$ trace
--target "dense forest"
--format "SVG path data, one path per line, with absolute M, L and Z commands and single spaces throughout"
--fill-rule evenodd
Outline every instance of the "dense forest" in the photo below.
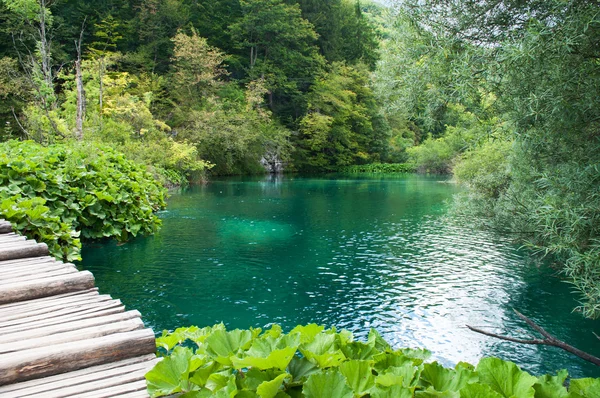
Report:
M 0 5 L 0 139 L 4 141 L 0 155 L 0 213 L 23 230 L 53 244 L 57 257 L 77 258 L 81 238 L 117 237 L 122 240 L 158 228 L 152 212 L 164 206 L 164 186 L 175 186 L 217 175 L 260 173 L 268 169 L 304 172 L 335 171 L 349 166 L 407 162 L 402 168 L 431 173 L 450 173 L 469 190 L 457 199 L 455 215 L 479 220 L 482 226 L 510 234 L 554 261 L 581 294 L 581 310 L 586 317 L 600 316 L 600 95 L 600 9 L 597 2 L 573 0 L 528 1 L 500 0 L 455 2 L 412 0 L 383 5 L 362 0 L 133 0 L 128 2 L 73 0 L 1 0 Z

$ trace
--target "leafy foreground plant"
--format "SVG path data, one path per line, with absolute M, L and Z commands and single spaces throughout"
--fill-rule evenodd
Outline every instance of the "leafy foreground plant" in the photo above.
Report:
M 0 216 L 11 222 L 17 231 L 29 237 L 48 244 L 51 254 L 60 259 L 70 261 L 78 259 L 81 246 L 79 235 L 85 239 L 94 239 L 113 237 L 123 241 L 134 235 L 155 233 L 161 222 L 153 212 L 165 207 L 165 191 L 143 167 L 128 160 L 121 154 L 106 146 L 86 146 L 75 142 L 44 147 L 31 141 L 10 141 L 0 144 Z
M 535 377 L 519 369 L 514 363 L 495 358 L 483 358 L 476 367 L 461 362 L 454 368 L 445 368 L 436 362 L 423 363 L 431 355 L 426 349 L 394 349 L 372 328 L 366 342 L 354 341 L 352 333 L 345 330 L 328 329 L 314 324 L 298 326 L 286 335 L 277 324 L 266 330 L 256 329 L 227 331 L 222 323 L 211 327 L 200 328 L 196 327 L 180 328 L 171 333 L 165 332 L 157 340 L 158 351 L 168 355 L 146 374 L 148 390 L 152 398 L 181 393 L 180 397 L 239 397 L 282 398 L 286 397 L 333 398 L 369 397 L 378 398 L 441 397 L 448 398 L 567 398 L 600 397 L 600 379 L 571 379 L 569 392 L 563 385 L 568 375 L 566 370 L 559 371 L 556 376 Z

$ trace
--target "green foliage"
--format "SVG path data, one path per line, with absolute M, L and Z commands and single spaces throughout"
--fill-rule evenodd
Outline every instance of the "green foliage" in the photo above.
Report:
M 264 159 L 271 161 L 288 161 L 290 149 L 289 139 L 290 132 L 273 119 L 270 112 L 262 108 L 264 89 L 262 81 L 248 83 L 248 89 L 244 91 L 229 86 L 229 95 L 234 98 L 227 100 L 220 100 L 212 97 L 208 98 L 203 108 L 188 111 L 180 128 L 180 137 L 191 143 L 195 143 L 199 156 L 215 165 L 211 172 L 217 175 L 224 175 L 264 173 L 264 169 L 260 162 Z
M 415 397 L 490 398 L 513 398 L 596 397 L 600 390 L 600 379 L 582 379 L 570 380 L 570 392 L 563 385 L 568 375 L 565 369 L 556 376 L 547 375 L 537 378 L 521 370 L 514 363 L 495 358 L 485 358 L 475 367 L 461 362 L 453 368 L 445 368 L 437 362 L 423 363 L 430 353 L 425 350 L 405 349 L 393 350 L 373 328 L 366 342 L 355 341 L 351 333 L 314 325 L 298 326 L 286 335 L 277 324 L 266 330 L 256 329 L 227 331 L 223 324 L 201 328 L 196 327 L 180 328 L 171 333 L 166 331 L 156 340 L 159 350 L 167 356 L 146 374 L 148 392 L 153 397 L 169 396 L 173 394 L 194 397 L 328 397 L 370 397 L 409 398 Z
M 404 163 L 370 163 L 372 164 L 358 165 L 346 166 L 334 169 L 334 171 L 345 173 L 411 173 L 416 171 L 412 164 Z
M 485 144 L 486 139 L 478 139 L 466 149 L 472 149 L 456 167 L 457 177 L 471 188 L 460 202 L 460 212 L 470 217 L 481 216 L 482 223 L 510 232 L 518 233 L 524 243 L 536 251 L 556 261 L 563 273 L 581 293 L 581 311 L 586 317 L 600 317 L 600 274 L 597 266 L 600 260 L 599 197 L 598 171 L 600 162 L 600 106 L 598 92 L 600 85 L 600 52 L 595 44 L 600 38 L 600 18 L 596 4 L 555 0 L 530 2 L 503 0 L 490 8 L 488 2 L 446 2 L 439 0 L 409 1 L 402 8 L 412 25 L 410 29 L 400 29 L 399 36 L 415 33 L 430 38 L 430 42 L 421 41 L 423 62 L 430 63 L 429 54 L 449 54 L 433 58 L 442 61 L 442 77 L 451 79 L 451 91 L 443 90 L 435 95 L 439 103 L 458 102 L 483 121 L 492 120 L 486 112 L 499 119 L 497 134 L 487 134 L 493 143 Z M 420 69 L 417 63 L 402 63 L 410 66 L 406 75 L 399 69 L 389 74 L 382 68 L 381 87 L 390 88 L 387 98 L 393 101 L 397 94 L 400 104 L 419 105 L 418 95 L 407 95 L 407 87 L 420 87 L 409 82 Z M 384 58 L 392 68 L 394 59 L 414 61 L 418 58 L 406 46 L 407 40 L 400 40 L 401 45 L 392 44 Z M 474 106 L 477 92 L 494 94 L 493 106 Z M 409 116 L 422 114 L 419 107 L 398 106 L 398 109 L 409 109 Z M 395 81 L 403 82 L 402 87 L 394 87 Z M 448 126 L 443 137 L 448 137 Z
M 303 95 L 323 67 L 324 61 L 316 45 L 317 35 L 312 24 L 302 17 L 299 4 L 288 4 L 282 0 L 240 0 L 243 17 L 229 26 L 230 33 L 237 46 L 249 57 L 245 64 L 249 80 L 264 79 L 265 86 L 269 91 L 270 100 L 269 104 L 274 113 L 283 118 L 295 118 L 300 113 L 304 113 L 304 102 Z
M 60 259 L 71 260 L 79 258 L 79 235 L 85 239 L 116 238 L 123 241 L 141 234 L 152 234 L 158 229 L 160 222 L 153 212 L 165 207 L 165 192 L 142 167 L 126 159 L 122 155 L 108 147 L 97 147 L 79 144 L 59 145 L 44 147 L 29 141 L 8 141 L 0 145 L 0 215 L 13 223 L 18 231 L 48 244 L 52 254 Z
M 470 187 L 477 192 L 487 198 L 498 198 L 501 194 L 505 192 L 511 180 L 510 171 L 510 154 L 512 147 L 512 142 L 499 141 L 490 141 L 463 154 L 455 166 L 453 170 L 454 175 L 458 181 Z
M 321 77 L 312 88 L 309 97 L 308 114 L 300 120 L 300 129 L 301 135 L 298 139 L 299 152 L 298 167 L 302 169 L 322 169 L 376 161 L 383 157 L 388 139 L 386 126 L 378 112 L 374 96 L 369 86 L 368 74 L 364 66 L 351 67 L 337 63 L 332 65 L 332 70 Z

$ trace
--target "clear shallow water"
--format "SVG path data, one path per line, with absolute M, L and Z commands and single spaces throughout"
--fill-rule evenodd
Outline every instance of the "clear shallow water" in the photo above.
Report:
M 457 187 L 435 177 L 407 175 L 370 177 L 357 175 L 330 177 L 241 178 L 218 181 L 170 197 L 168 210 L 161 213 L 163 228 L 158 235 L 118 246 L 113 242 L 85 246 L 82 267 L 93 272 L 100 290 L 122 300 L 129 309 L 139 309 L 146 323 L 157 331 L 190 325 L 211 325 L 222 321 L 230 328 L 260 327 L 279 322 L 285 329 L 311 322 L 348 329 L 363 338 L 373 326 L 395 346 L 425 347 L 448 366 L 462 360 L 475 363 L 483 356 L 492 355 L 513 361 L 535 375 L 566 367 L 573 376 L 600 376 L 599 369 L 555 348 L 517 345 L 474 334 L 463 325 L 489 327 L 496 332 L 522 335 L 526 328 L 511 311 L 513 307 L 541 323 L 548 331 L 582 349 L 600 355 L 600 343 L 591 332 L 599 332 L 600 322 L 585 320 L 570 311 L 577 305 L 568 285 L 504 237 L 456 225 L 443 216 Z

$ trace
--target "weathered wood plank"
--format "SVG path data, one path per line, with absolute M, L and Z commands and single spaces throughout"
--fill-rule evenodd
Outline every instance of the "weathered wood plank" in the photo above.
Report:
M 81 375 L 75 375 L 76 371 L 67 373 L 68 379 L 61 379 L 51 382 L 42 384 L 10 390 L 21 397 L 26 397 L 39 394 L 44 396 L 44 398 L 56 398 L 67 397 L 86 392 L 92 392 L 100 389 L 130 382 L 144 380 L 145 373 L 152 368 L 159 360 L 155 358 L 148 361 L 135 363 L 114 368 L 100 372 L 89 373 Z M 0 386 L 0 394 L 5 393 Z
M 131 319 L 140 318 L 140 313 L 134 309 L 133 311 L 122 312 L 105 315 L 95 316 L 91 318 L 77 320 L 73 320 L 52 325 L 48 325 L 40 327 L 36 327 L 26 330 L 18 330 L 12 333 L 2 334 L 2 341 L 5 343 L 20 341 L 26 339 L 32 339 L 47 336 L 51 336 L 55 334 L 65 333 L 95 326 L 118 322 Z
M 12 232 L 12 225 L 8 222 L 4 221 L 0 221 L 0 233 L 5 234 L 3 233 L 8 233 Z
M 55 386 L 62 386 L 68 381 L 74 378 L 83 377 L 90 380 L 97 380 L 102 379 L 104 373 L 108 371 L 122 369 L 127 366 L 137 364 L 148 366 L 150 362 L 154 367 L 154 363 L 160 360 L 153 354 L 149 354 L 126 359 L 120 361 L 89 367 L 74 371 L 22 382 L 0 386 L 0 395 L 22 390 L 29 389 L 45 388 L 50 391 Z
M 33 257 L 27 258 L 12 259 L 8 260 L 0 261 L 0 267 L 11 266 L 16 264 L 20 264 L 26 262 L 30 262 L 35 260 L 54 261 L 58 261 L 53 258 L 48 256 L 37 256 Z
M 9 240 L 5 241 L 0 241 L 0 249 L 17 246 L 30 246 L 37 245 L 37 242 L 34 240 Z
M 80 311 L 66 311 L 58 315 L 54 314 L 48 318 L 41 317 L 35 320 L 26 321 L 18 320 L 10 321 L 11 324 L 6 326 L 0 326 L 0 333 L 14 333 L 23 329 L 25 324 L 28 328 L 50 326 L 65 322 L 86 319 L 93 317 L 124 312 L 124 307 L 119 303 L 108 302 L 104 305 L 100 305 L 90 306 Z
M 18 381 L 47 376 L 78 369 L 87 366 L 92 366 L 154 352 L 155 348 L 154 333 L 149 328 L 135 331 L 114 334 L 107 336 L 81 341 L 76 344 L 67 343 L 54 345 L 40 349 L 25 350 L 5 355 L 0 363 L 0 386 Z
M 146 390 L 146 384 L 145 380 L 143 381 L 138 381 L 107 388 L 99 390 L 92 392 L 74 395 L 73 397 L 82 398 L 98 398 L 115 397 L 119 397 L 127 393 Z
M 0 278 L 2 277 L 40 269 L 46 267 L 52 267 L 65 266 L 62 262 L 46 260 L 38 260 L 20 264 L 14 264 L 4 267 L 0 266 Z
M 4 249 L 0 247 L 0 261 L 14 259 L 41 256 L 49 255 L 49 251 L 47 245 L 43 243 L 37 243 L 36 245 L 30 246 L 14 248 L 8 248 Z
M 6 234 L 1 234 L 0 237 L 0 242 L 7 241 L 18 240 L 23 241 L 28 239 L 24 236 L 18 235 L 14 233 L 8 233 Z
M 3 280 L 16 277 L 23 276 L 39 274 L 64 269 L 71 269 L 78 270 L 74 265 L 70 264 L 59 263 L 55 262 L 56 263 L 47 263 L 37 264 L 37 266 L 32 266 L 17 268 L 9 272 L 4 273 L 0 273 L 0 280 Z
M 72 291 L 88 289 L 94 287 L 94 277 L 89 271 L 82 271 L 75 274 L 48 278 L 32 281 L 18 283 L 0 286 L 0 304 L 28 300 Z
M 36 348 L 42 348 L 46 346 L 95 338 L 117 333 L 127 332 L 144 328 L 143 322 L 138 318 L 136 318 L 115 323 L 94 326 L 84 329 L 31 339 L 22 340 L 17 342 L 4 343 L 0 343 L 0 354 L 4 354 L 19 351 Z
M 112 299 L 111 295 L 100 295 L 96 289 L 89 289 L 91 290 L 72 292 L 80 294 L 70 294 L 51 296 L 46 298 L 26 301 L 15 303 L 0 305 L 0 320 L 3 314 L 22 313 L 62 305 L 74 305 L 79 302 L 89 300 L 94 301 L 108 299 Z
M 98 288 L 94 287 L 94 288 L 79 291 L 75 291 L 52 296 L 46 297 L 25 301 L 10 303 L 0 304 L 0 309 L 17 308 L 33 305 L 62 298 L 80 295 L 94 294 L 98 294 Z
M 105 300 L 107 301 L 98 300 L 96 301 L 85 302 L 80 306 L 58 307 L 53 311 L 49 311 L 46 313 L 39 314 L 24 318 L 19 316 L 9 319 L 0 321 L 0 331 L 6 328 L 26 323 L 30 323 L 51 318 L 69 316 L 80 313 L 97 312 L 97 311 L 115 307 L 122 307 L 122 304 L 120 300 Z
M 22 274 L 10 277 L 0 278 L 0 285 L 6 285 L 8 284 L 24 282 L 32 280 L 37 280 L 41 278 L 46 278 L 76 273 L 80 272 L 76 268 L 72 267 L 62 267 L 58 269 L 48 270 L 41 270 L 36 274 L 30 274 L 24 275 Z
M 20 268 L 27 267 L 39 264 L 50 264 L 61 263 L 48 256 L 43 257 L 34 257 L 30 258 L 16 259 L 5 261 L 0 262 L 0 272 L 10 272 Z
M 7 326 L 7 322 L 17 319 L 26 319 L 33 320 L 30 318 L 41 315 L 44 315 L 48 318 L 57 314 L 58 311 L 65 310 L 71 308 L 82 308 L 92 304 L 103 303 L 107 303 L 114 300 L 108 295 L 97 295 L 95 296 L 85 296 L 81 298 L 76 297 L 69 301 L 63 301 L 56 303 L 48 302 L 46 306 L 35 308 L 31 308 L 14 310 L 0 311 L 0 327 Z

